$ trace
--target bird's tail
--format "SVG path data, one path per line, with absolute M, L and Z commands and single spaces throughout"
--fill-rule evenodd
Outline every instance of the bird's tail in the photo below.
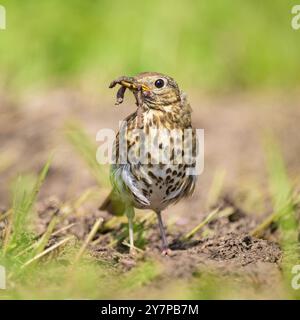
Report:
M 99 210 L 104 211 L 106 211 L 113 215 L 121 215 L 123 214 L 125 210 L 125 206 L 123 202 L 117 197 L 113 190 L 109 193 L 109 194 L 104 200 L 101 205 L 100 204 Z

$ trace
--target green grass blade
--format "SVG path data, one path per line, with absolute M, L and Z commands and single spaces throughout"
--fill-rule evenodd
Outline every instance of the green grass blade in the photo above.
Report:
M 216 218 L 216 217 L 220 212 L 220 208 L 217 208 L 210 212 L 206 218 L 202 221 L 194 228 L 180 239 L 183 241 L 186 241 L 190 239 L 197 233 L 205 226 L 211 221 Z
M 224 168 L 220 168 L 215 171 L 213 179 L 208 195 L 206 204 L 206 208 L 212 208 L 217 202 L 223 190 L 225 178 L 226 178 L 226 171 Z
M 12 215 L 12 233 L 10 239 L 8 243 L 8 247 L 14 247 L 18 243 L 24 239 L 24 236 L 28 230 L 27 231 L 28 222 L 27 224 L 28 217 L 36 200 L 38 194 L 46 178 L 52 158 L 51 156 L 50 158 L 46 163 L 39 174 L 35 183 L 33 187 L 31 187 L 31 183 L 28 182 L 28 180 L 21 176 L 17 180 L 14 190 L 13 198 Z
M 276 213 L 274 217 L 278 223 L 280 234 L 280 242 L 283 252 L 283 256 L 282 265 L 284 274 L 289 284 L 292 275 L 291 270 L 293 266 L 299 263 L 298 238 L 298 223 L 296 217 L 296 203 L 292 195 L 293 191 L 293 188 L 288 177 L 283 157 L 279 147 L 271 136 L 268 136 L 265 141 L 266 161 L 268 171 L 270 191 L 272 197 L 274 212 Z

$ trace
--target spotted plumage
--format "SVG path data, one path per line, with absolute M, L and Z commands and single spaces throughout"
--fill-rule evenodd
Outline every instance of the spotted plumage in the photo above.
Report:
M 133 78 L 122 77 L 113 82 L 111 86 L 119 83 L 123 89 L 118 91 L 118 99 L 120 103 L 127 87 L 133 92 L 137 100 L 138 110 L 127 117 L 121 127 L 116 139 L 115 148 L 115 162 L 111 168 L 111 179 L 114 193 L 123 203 L 129 220 L 130 242 L 133 247 L 132 221 L 134 214 L 133 207 L 154 210 L 157 214 L 165 253 L 168 247 L 160 212 L 170 205 L 189 195 L 193 192 L 195 184 L 195 175 L 187 175 L 187 169 L 195 165 L 194 160 L 187 163 L 183 162 L 186 152 L 195 156 L 195 134 L 191 122 L 191 108 L 184 93 L 182 93 L 173 78 L 157 73 L 142 73 Z M 190 132 L 190 135 L 185 136 L 185 132 Z

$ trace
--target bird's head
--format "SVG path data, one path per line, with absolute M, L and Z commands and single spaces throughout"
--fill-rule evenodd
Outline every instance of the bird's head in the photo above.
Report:
M 134 77 L 121 77 L 111 83 L 110 87 L 114 87 L 117 83 L 124 87 L 129 89 L 136 95 L 139 90 L 144 102 L 151 108 L 161 108 L 165 106 L 169 106 L 175 103 L 180 102 L 181 98 L 180 94 L 180 90 L 177 84 L 174 79 L 170 77 L 160 73 L 152 72 L 144 72 L 139 74 Z

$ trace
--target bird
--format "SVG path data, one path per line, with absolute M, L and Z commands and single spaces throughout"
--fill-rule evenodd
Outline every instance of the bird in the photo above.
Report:
M 127 89 L 133 93 L 136 99 L 137 110 L 126 117 L 117 134 L 114 146 L 113 162 L 110 169 L 110 178 L 113 189 L 109 196 L 99 209 L 104 210 L 111 204 L 112 199 L 119 201 L 128 218 L 129 240 L 130 253 L 135 251 L 134 242 L 133 224 L 135 214 L 133 209 L 150 209 L 156 213 L 162 242 L 161 254 L 169 256 L 171 252 L 167 239 L 162 213 L 167 207 L 192 194 L 197 180 L 195 174 L 188 174 L 188 168 L 195 168 L 195 155 L 196 137 L 195 130 L 192 126 L 191 117 L 192 110 L 185 93 L 181 90 L 173 78 L 164 74 L 156 72 L 142 72 L 133 77 L 122 76 L 111 82 L 110 88 L 120 85 L 117 95 L 116 105 L 122 103 L 124 98 L 124 94 Z M 185 153 L 192 154 L 192 160 L 185 163 L 183 159 Z M 185 136 L 185 131 L 192 133 Z

